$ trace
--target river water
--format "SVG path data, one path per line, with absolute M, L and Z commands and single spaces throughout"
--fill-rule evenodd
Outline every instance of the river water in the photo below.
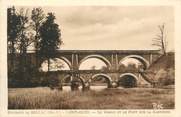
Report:
M 99 91 L 103 90 L 107 88 L 107 86 L 91 86 L 90 89 L 93 90 Z M 65 92 L 71 91 L 71 90 L 70 86 L 63 86 L 63 91 L 67 91 Z M 80 91 L 82 88 L 82 86 L 80 86 L 79 89 Z

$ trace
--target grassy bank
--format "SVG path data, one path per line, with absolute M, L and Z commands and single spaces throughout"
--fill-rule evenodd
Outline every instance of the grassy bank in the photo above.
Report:
M 83 92 L 79 91 L 73 92 L 67 92 L 63 91 L 51 90 L 48 88 L 10 88 L 8 94 L 8 108 L 11 109 L 152 109 L 152 103 L 163 104 L 163 108 L 166 109 L 173 109 L 174 107 L 174 89 L 163 89 L 143 88 L 121 89 L 107 89 L 99 91 L 91 91 Z

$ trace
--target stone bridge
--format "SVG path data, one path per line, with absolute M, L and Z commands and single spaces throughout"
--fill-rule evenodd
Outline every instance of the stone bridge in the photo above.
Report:
M 160 51 L 156 50 L 61 50 L 57 52 L 53 58 L 57 58 L 63 60 L 69 66 L 70 70 L 64 70 L 45 73 L 41 73 L 45 75 L 42 76 L 53 78 L 57 77 L 60 79 L 61 85 L 62 85 L 65 79 L 69 78 L 72 84 L 74 80 L 75 81 L 79 81 L 83 88 L 84 89 L 89 88 L 94 79 L 101 77 L 105 79 L 109 88 L 119 86 L 119 81 L 122 81 L 122 79 L 126 79 L 127 76 L 127 78 L 126 82 L 134 82 L 134 86 L 139 86 L 150 85 L 149 81 L 141 74 L 140 75 L 140 71 L 121 71 L 120 72 L 119 67 L 124 60 L 129 58 L 133 58 L 141 62 L 143 66 L 142 72 L 149 68 L 150 65 L 160 57 Z M 96 58 L 101 60 L 107 65 L 107 69 L 105 70 L 81 70 L 79 69 L 81 64 L 89 58 Z M 46 60 L 46 58 L 40 57 L 36 57 L 35 53 L 28 53 L 28 59 L 32 65 L 36 65 L 36 66 L 40 67 L 42 63 Z

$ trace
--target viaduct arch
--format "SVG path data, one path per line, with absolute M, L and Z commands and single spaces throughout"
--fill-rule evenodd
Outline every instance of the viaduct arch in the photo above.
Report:
M 150 63 L 147 61 L 149 60 L 147 60 L 141 56 L 139 55 L 129 55 L 125 57 L 119 61 L 119 67 L 123 61 L 129 58 L 133 58 L 139 61 L 144 65 L 144 69 L 147 69 L 148 68 Z
M 106 74 L 100 73 L 98 74 L 96 74 L 91 77 L 91 81 L 89 82 L 93 82 L 94 80 L 95 79 L 100 76 L 104 78 L 105 79 L 106 79 L 107 84 L 108 88 L 111 86 L 112 80 L 110 76 Z
M 127 87 L 127 88 L 136 87 L 137 85 L 138 80 L 139 82 L 138 76 L 134 75 L 136 74 L 130 73 L 123 73 L 123 75 L 122 73 L 118 79 L 118 86 Z
M 60 50 L 62 51 L 57 51 L 52 58 L 58 58 L 64 61 L 70 68 L 70 70 L 64 70 L 56 71 L 57 73 L 55 74 L 62 74 L 63 76 L 70 75 L 72 78 L 72 80 L 76 79 L 80 79 L 80 81 L 84 84 L 82 85 L 89 86 L 87 85 L 92 77 L 93 78 L 94 78 L 98 76 L 102 76 L 109 80 L 109 82 L 114 83 L 118 81 L 120 77 L 127 76 L 131 76 L 137 80 L 137 82 L 141 82 L 143 80 L 139 80 L 142 79 L 144 80 L 139 73 L 135 72 L 134 73 L 127 71 L 129 73 L 124 73 L 121 71 L 119 71 L 119 67 L 122 61 L 123 61 L 128 58 L 133 58 L 139 60 L 144 66 L 144 70 L 146 70 L 152 63 L 158 59 L 161 55 L 159 50 Z M 79 70 L 81 63 L 90 58 L 96 58 L 101 60 L 107 65 L 109 69 L 105 71 L 95 70 Z M 36 53 L 28 53 L 28 61 L 30 61 L 30 65 L 36 66 L 40 66 L 43 60 L 47 59 L 42 57 L 37 58 L 35 54 Z M 9 65 L 7 66 L 11 66 L 10 61 L 8 59 Z
M 89 55 L 85 57 L 79 62 L 78 67 L 79 70 L 81 64 L 85 61 L 91 58 L 96 58 L 102 61 L 107 65 L 108 69 L 111 68 L 111 64 L 109 60 L 107 60 L 104 56 L 100 55 Z

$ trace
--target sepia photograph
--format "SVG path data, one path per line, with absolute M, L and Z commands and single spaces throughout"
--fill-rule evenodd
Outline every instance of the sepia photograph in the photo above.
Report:
M 8 109 L 57 109 L 61 110 L 74 109 L 133 109 L 175 109 L 175 50 L 174 39 L 175 25 L 174 6 L 151 6 L 118 6 L 89 5 L 65 6 L 34 6 L 16 5 L 8 6 L 7 11 L 7 50 L 8 90 Z

